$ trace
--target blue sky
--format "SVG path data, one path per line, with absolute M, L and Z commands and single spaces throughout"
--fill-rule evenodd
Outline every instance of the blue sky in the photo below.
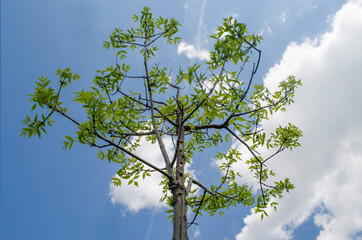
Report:
M 160 62 L 176 67 L 189 65 L 203 60 L 205 55 L 211 48 L 213 42 L 206 37 L 213 33 L 224 17 L 234 16 L 241 22 L 246 22 L 250 32 L 263 34 L 264 39 L 260 47 L 263 52 L 261 67 L 256 80 L 272 89 L 285 77 L 292 73 L 303 80 L 303 86 L 296 95 L 296 103 L 284 114 L 278 114 L 264 124 L 265 129 L 290 121 L 301 127 L 304 132 L 301 148 L 291 153 L 283 153 L 270 164 L 279 175 L 291 177 L 297 188 L 280 201 L 278 211 L 270 213 L 270 217 L 262 221 L 247 208 L 240 206 L 227 212 L 223 218 L 205 216 L 197 220 L 199 224 L 190 230 L 190 239 L 333 239 L 362 239 L 362 149 L 362 113 L 361 109 L 362 67 L 362 1 L 312 0 L 285 1 L 280 0 L 242 1 L 166 1 L 64 0 L 60 1 L 38 0 L 2 0 L 1 5 L 1 214 L 0 239 L 170 239 L 172 226 L 166 218 L 165 209 L 158 201 L 157 187 L 150 187 L 157 179 L 157 175 L 139 188 L 145 192 L 129 188 L 115 189 L 111 184 L 111 179 L 118 169 L 116 165 L 96 159 L 96 150 L 83 146 L 75 145 L 71 151 L 61 150 L 65 135 L 70 135 L 75 128 L 58 116 L 54 125 L 42 139 L 28 139 L 19 137 L 22 120 L 32 107 L 26 95 L 32 93 L 35 80 L 42 75 L 55 80 L 56 68 L 70 67 L 81 75 L 81 80 L 72 85 L 63 96 L 71 105 L 72 93 L 83 88 L 89 88 L 96 70 L 114 63 L 114 52 L 102 49 L 102 43 L 115 27 L 127 28 L 132 25 L 131 16 L 139 12 L 144 5 L 148 5 L 156 16 L 175 17 L 183 25 L 179 33 L 183 42 L 181 46 L 161 48 Z M 206 155 L 206 164 L 197 165 L 197 159 L 193 159 L 196 165 L 190 167 L 200 180 L 211 174 L 217 174 L 213 157 Z M 239 168 L 245 176 L 244 183 L 253 184 L 244 167 Z M 137 64 L 137 58 L 129 58 L 130 64 Z M 75 106 L 73 114 L 80 116 Z M 145 145 L 146 150 L 154 147 Z M 151 156 L 157 158 L 157 152 Z

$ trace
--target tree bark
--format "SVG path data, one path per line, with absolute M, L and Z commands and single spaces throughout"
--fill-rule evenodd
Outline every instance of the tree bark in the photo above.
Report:
M 184 183 L 184 168 L 186 160 L 184 150 L 185 128 L 181 125 L 179 133 L 177 146 L 176 153 L 176 174 L 175 178 L 176 182 L 172 183 L 170 187 L 173 197 L 172 206 L 173 204 L 173 240 L 188 240 L 187 227 L 186 204 L 186 191 Z M 182 122 L 182 114 L 179 108 L 178 121 L 179 127 Z

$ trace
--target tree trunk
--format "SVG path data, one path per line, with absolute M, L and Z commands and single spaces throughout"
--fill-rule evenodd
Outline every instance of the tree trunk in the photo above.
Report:
M 188 240 L 187 229 L 186 203 L 186 191 L 184 183 L 184 168 L 186 159 L 184 152 L 184 134 L 185 130 L 182 126 L 179 136 L 178 141 L 179 141 L 176 158 L 176 182 L 170 186 L 173 197 L 172 206 L 173 204 L 173 240 Z

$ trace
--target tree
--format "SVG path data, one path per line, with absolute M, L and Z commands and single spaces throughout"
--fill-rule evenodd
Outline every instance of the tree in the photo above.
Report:
M 65 136 L 64 149 L 71 149 L 75 142 L 99 148 L 98 157 L 119 164 L 120 168 L 112 182 L 119 187 L 125 181 L 138 187 L 137 179 L 141 176 L 145 180 L 153 171 L 163 175 L 164 198 L 160 199 L 168 204 L 173 222 L 173 240 L 188 240 L 187 229 L 203 211 L 211 215 L 216 213 L 223 214 L 223 209 L 242 204 L 248 206 L 255 205 L 255 212 L 260 212 L 262 217 L 267 214 L 266 207 L 276 207 L 275 199 L 282 197 L 283 193 L 294 188 L 288 178 L 277 181 L 270 180 L 276 174 L 266 166 L 266 162 L 284 150 L 300 146 L 298 142 L 303 133 L 294 125 L 280 126 L 268 135 L 260 125 L 277 111 L 285 111 L 285 107 L 293 102 L 294 91 L 302 83 L 292 76 L 281 82 L 278 91 L 272 93 L 262 85 L 253 84 L 253 80 L 259 67 L 261 52 L 256 46 L 263 39 L 259 35 L 248 34 L 246 25 L 238 22 L 234 18 L 225 19 L 214 35 L 210 36 L 215 42 L 209 61 L 191 66 L 184 70 L 180 69 L 176 74 L 152 60 L 158 50 L 156 43 L 163 38 L 169 45 L 179 44 L 180 38 L 175 36 L 180 25 L 175 19 L 153 18 L 149 8 L 144 7 L 139 16 L 134 15 L 134 22 L 139 23 L 139 27 L 123 30 L 116 28 L 104 45 L 106 49 L 115 49 L 120 62 L 116 61 L 115 65 L 99 71 L 94 79 L 94 86 L 88 91 L 82 90 L 76 93 L 74 101 L 80 103 L 86 114 L 86 120 L 80 121 L 68 114 L 67 110 L 60 101 L 61 92 L 75 80 L 80 78 L 79 74 L 71 72 L 71 68 L 58 69 L 59 86 L 55 88 L 51 87 L 51 81 L 43 77 L 38 78 L 34 93 L 29 100 L 35 103 L 31 110 L 41 109 L 33 118 L 26 116 L 21 136 L 40 136 L 53 123 L 52 116 L 57 113 L 77 126 L 74 136 Z M 185 170 L 185 166 L 198 159 L 205 150 L 227 144 L 231 140 L 239 142 L 252 157 L 244 160 L 242 154 L 237 148 L 231 148 L 225 152 L 217 152 L 215 157 L 220 160 L 221 177 L 213 180 L 219 182 L 209 187 L 190 176 Z M 164 165 L 158 167 L 135 153 L 142 137 L 158 146 L 162 153 Z M 239 184 L 238 180 L 242 176 L 233 168 L 237 164 L 248 164 L 260 187 L 257 195 L 253 195 L 251 187 Z M 142 73 L 133 74 L 131 66 L 125 63 L 127 52 L 138 50 L 142 57 Z M 164 145 L 165 136 L 173 139 L 175 152 L 170 156 Z M 240 80 L 241 73 L 245 72 L 246 64 L 253 61 L 247 81 Z M 271 154 L 263 157 L 257 150 L 263 147 L 271 150 Z M 187 223 L 187 211 L 194 212 L 194 218 Z

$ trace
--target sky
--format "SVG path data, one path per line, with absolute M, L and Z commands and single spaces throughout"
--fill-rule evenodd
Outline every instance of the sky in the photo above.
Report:
M 72 106 L 73 92 L 89 88 L 96 71 L 114 63 L 116 54 L 101 47 L 103 42 L 115 27 L 128 28 L 132 26 L 131 16 L 147 4 L 155 16 L 174 17 L 183 25 L 178 35 L 183 38 L 181 44 L 173 47 L 162 47 L 158 57 L 162 64 L 178 67 L 205 61 L 214 42 L 207 37 L 214 33 L 223 18 L 231 16 L 247 24 L 249 32 L 263 35 L 264 39 L 259 47 L 262 51 L 261 65 L 255 80 L 272 90 L 284 79 L 291 74 L 302 80 L 303 86 L 296 92 L 295 101 L 285 112 L 276 114 L 262 125 L 266 130 L 291 122 L 303 130 L 302 146 L 291 152 L 284 152 L 267 165 L 276 171 L 278 177 L 289 177 L 296 187 L 280 200 L 277 211 L 269 211 L 269 217 L 261 221 L 251 208 L 239 206 L 225 212 L 224 217 L 203 215 L 189 231 L 190 239 L 203 239 L 242 240 L 246 239 L 297 240 L 307 239 L 330 240 L 362 240 L 362 234 L 362 97 L 362 44 L 362 0 L 295 0 L 226 1 L 206 0 L 181 1 L 71 0 L 54 1 L 44 0 L 1 0 L 1 176 L 0 199 L 0 239 L 16 240 L 21 239 L 91 239 L 171 239 L 172 226 L 165 213 L 166 207 L 160 203 L 159 175 L 155 174 L 138 188 L 127 186 L 117 188 L 111 184 L 112 178 L 118 169 L 117 165 L 96 159 L 96 149 L 75 145 L 70 152 L 62 149 L 63 135 L 71 135 L 75 128 L 60 116 L 42 139 L 30 139 L 19 137 L 23 120 L 32 107 L 27 95 L 32 93 L 35 80 L 42 75 L 54 80 L 57 67 L 70 67 L 81 75 L 81 80 L 72 85 L 64 94 L 65 103 Z M 219 176 L 216 160 L 207 154 L 191 161 L 188 171 L 200 180 L 212 176 Z M 161 156 L 156 147 L 145 142 L 140 152 L 157 163 Z M 255 185 L 244 165 L 237 168 L 245 176 L 239 182 Z M 137 65 L 139 59 L 131 56 L 128 63 Z M 165 140 L 168 151 L 172 151 L 170 140 Z M 71 113 L 80 116 L 75 105 Z M 232 146 L 244 150 L 236 142 Z

